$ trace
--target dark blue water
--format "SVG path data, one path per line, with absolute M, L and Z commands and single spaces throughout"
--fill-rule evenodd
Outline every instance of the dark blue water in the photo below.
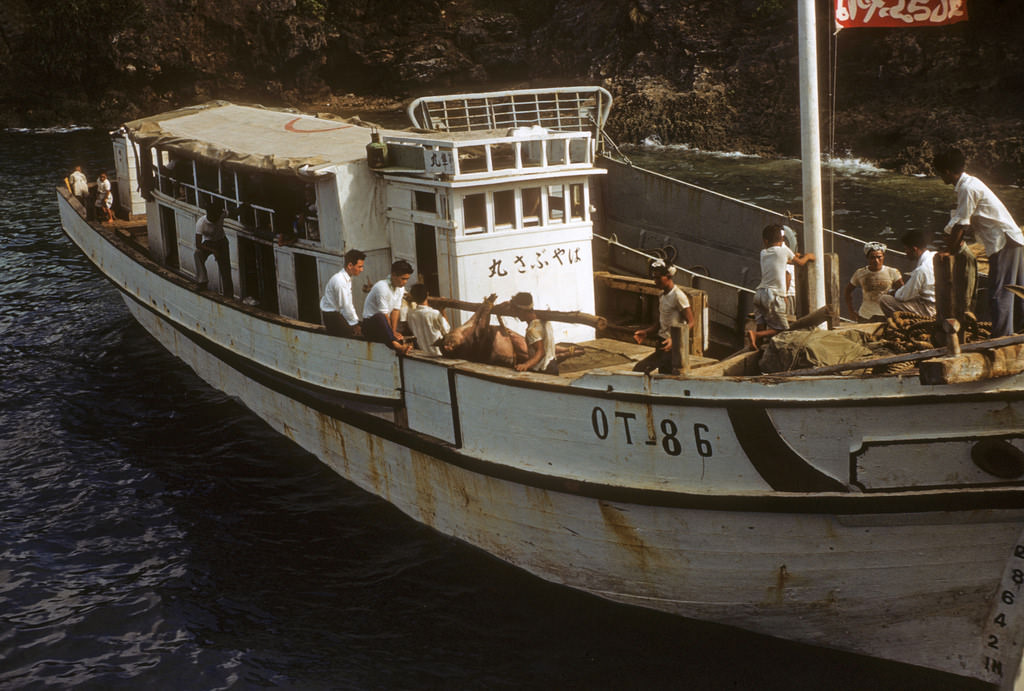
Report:
M 90 131 L 60 134 L 0 133 L 0 367 L 0 687 L 111 689 L 453 689 L 476 688 L 909 689 L 972 688 L 972 684 L 926 671 L 777 641 L 609 603 L 549 585 L 418 525 L 325 469 L 312 457 L 272 432 L 238 403 L 206 386 L 132 322 L 118 296 L 61 234 L 52 187 L 77 163 L 92 177 L 111 160 L 105 136 Z

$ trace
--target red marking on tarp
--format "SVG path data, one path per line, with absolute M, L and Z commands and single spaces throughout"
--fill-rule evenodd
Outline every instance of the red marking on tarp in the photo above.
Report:
M 295 123 L 299 122 L 301 118 L 298 116 L 284 125 L 284 130 L 297 133 L 316 133 L 333 131 L 351 127 L 353 126 L 348 124 L 322 129 L 300 129 L 295 127 Z

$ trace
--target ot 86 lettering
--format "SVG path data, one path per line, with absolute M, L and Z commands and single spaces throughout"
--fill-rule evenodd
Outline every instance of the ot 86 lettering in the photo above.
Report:
M 612 421 L 601 407 L 595 405 L 591 414 L 592 427 L 595 434 L 600 440 L 605 440 L 619 428 L 627 444 L 642 443 L 649 446 L 660 445 L 665 453 L 672 456 L 681 455 L 687 442 L 685 436 L 681 439 L 679 425 L 672 418 L 663 418 L 656 427 L 660 432 L 660 440 L 655 432 L 655 438 L 642 439 L 634 435 L 641 429 L 635 422 L 637 418 L 636 413 L 615 411 Z M 707 436 L 710 427 L 701 423 L 693 423 L 692 434 L 694 452 L 703 459 L 713 457 L 713 447 Z

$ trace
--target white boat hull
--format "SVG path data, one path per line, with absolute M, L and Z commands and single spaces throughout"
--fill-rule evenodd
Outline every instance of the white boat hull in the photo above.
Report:
M 543 578 L 618 601 L 794 640 L 996 681 L 1018 648 L 1020 618 L 1012 605 L 1000 606 L 1003 571 L 1014 558 L 1024 521 L 1022 490 L 979 478 L 964 492 L 942 487 L 973 471 L 965 464 L 955 465 L 929 489 L 906 490 L 901 472 L 884 459 L 856 465 L 871 450 L 906 442 L 911 465 L 977 437 L 1021 435 L 1019 400 L 990 398 L 1015 383 L 968 385 L 959 400 L 931 398 L 911 381 L 836 384 L 823 393 L 820 382 L 795 382 L 782 394 L 762 382 L 710 381 L 666 382 L 660 386 L 686 386 L 686 393 L 645 390 L 651 380 L 630 375 L 587 375 L 570 387 L 554 387 L 542 378 L 504 379 L 489 368 L 416 358 L 398 359 L 372 344 L 348 341 L 341 355 L 324 356 L 326 345 L 342 342 L 306 328 L 264 320 L 188 289 L 140 265 L 137 259 L 90 227 L 59 194 L 65 231 L 122 292 L 133 316 L 160 342 L 213 386 L 238 398 L 256 414 L 348 479 L 418 520 Z M 805 480 L 819 491 L 779 490 L 768 467 L 752 459 L 738 426 L 761 416 L 737 413 L 759 389 L 778 436 L 800 458 L 830 457 L 809 467 Z M 993 649 L 986 628 L 999 610 L 1006 614 L 1005 638 Z M 239 344 L 233 334 L 262 332 L 263 344 Z M 868 491 L 849 491 L 850 475 L 877 484 Z M 830 434 L 806 435 L 815 417 Z M 938 436 L 906 436 L 931 424 Z M 216 318 L 200 322 L 204 310 L 216 311 Z

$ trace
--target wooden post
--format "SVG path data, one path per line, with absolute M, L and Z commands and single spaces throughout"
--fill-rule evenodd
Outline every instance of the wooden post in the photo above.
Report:
M 830 308 L 829 328 L 835 329 L 839 324 L 839 316 L 841 312 L 841 290 L 839 257 L 837 253 L 827 253 L 822 256 L 825 285 L 826 306 Z
M 933 259 L 933 265 L 935 284 L 936 319 L 941 322 L 947 319 L 957 318 L 954 301 L 953 272 L 953 257 L 948 254 L 941 254 L 937 253 Z M 958 316 L 962 318 L 962 313 Z
M 672 363 L 672 370 L 673 374 L 688 374 L 690 369 L 690 330 L 688 324 L 684 323 L 680 325 L 675 325 L 671 327 L 670 332 L 672 343 L 671 355 Z

